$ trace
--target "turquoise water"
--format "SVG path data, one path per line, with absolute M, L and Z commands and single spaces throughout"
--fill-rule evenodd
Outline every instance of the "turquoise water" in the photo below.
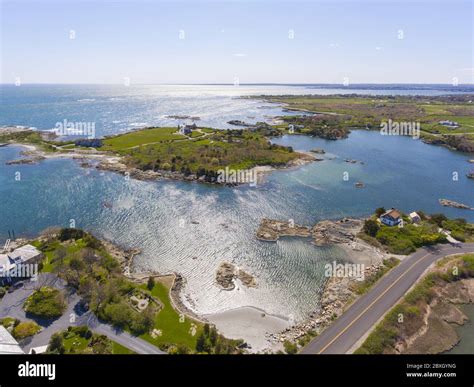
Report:
M 262 217 L 294 219 L 296 223 L 311 225 L 321 219 L 367 215 L 380 206 L 395 206 L 405 211 L 421 209 L 427 212 L 440 212 L 474 221 L 474 212 L 440 207 L 437 201 L 443 197 L 474 205 L 474 182 L 463 177 L 469 165 L 466 161 L 469 156 L 401 137 L 382 137 L 377 132 L 354 131 L 347 140 L 329 141 L 302 136 L 287 136 L 274 141 L 303 150 L 319 147 L 326 149 L 326 160 L 306 165 L 298 169 L 276 171 L 267 176 L 264 183 L 254 187 L 225 188 L 193 183 L 167 181 L 149 182 L 126 180 L 121 175 L 82 168 L 73 160 L 47 160 L 38 165 L 28 166 L 15 165 L 7 166 L 4 162 L 18 156 L 19 149 L 14 147 L 0 148 L 0 238 L 6 239 L 8 229 L 14 229 L 17 235 L 33 235 L 50 225 L 68 226 L 73 218 L 77 227 L 84 228 L 125 246 L 139 248 L 144 252 L 136 259 L 134 270 L 178 271 L 187 278 L 186 303 L 200 313 L 210 313 L 236 307 L 250 305 L 261 308 L 270 313 L 301 318 L 316 307 L 323 282 L 323 266 L 326 262 L 345 257 L 340 249 L 315 247 L 303 239 L 283 239 L 275 244 L 255 240 L 255 232 Z M 238 289 L 232 292 L 220 291 L 214 284 L 215 271 L 223 260 L 232 261 L 247 271 L 256 275 L 259 286 L 255 289 Z M 344 163 L 345 157 L 364 161 L 365 165 Z M 368 185 L 363 189 L 356 189 L 353 184 L 360 180 Z M 459 182 L 452 181 L 452 171 L 459 171 Z M 349 181 L 342 180 L 343 172 L 349 172 Z M 21 172 L 21 181 L 15 181 L 15 172 Z

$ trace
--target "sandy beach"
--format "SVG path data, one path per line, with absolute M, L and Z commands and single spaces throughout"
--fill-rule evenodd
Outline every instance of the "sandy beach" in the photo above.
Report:
M 242 339 L 251 346 L 249 352 L 254 353 L 266 351 L 274 352 L 283 348 L 281 343 L 270 342 L 267 338 L 268 334 L 275 334 L 281 332 L 291 325 L 289 321 L 281 317 L 267 314 L 263 310 L 253 307 L 248 306 L 222 312 L 203 316 L 210 322 L 216 325 L 217 329 L 224 335 L 229 338 Z

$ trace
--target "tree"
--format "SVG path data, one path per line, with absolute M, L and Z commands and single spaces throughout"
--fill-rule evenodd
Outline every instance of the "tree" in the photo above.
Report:
M 209 334 L 209 338 L 212 346 L 215 347 L 218 339 L 218 335 L 217 330 L 214 326 L 210 328 Z
M 375 220 L 369 219 L 364 222 L 363 230 L 366 234 L 370 236 L 375 237 L 378 231 L 379 231 L 379 227 L 378 223 Z
M 147 283 L 147 289 L 151 291 L 153 289 L 155 285 L 155 281 L 153 277 L 149 277 Z
M 47 351 L 51 353 L 63 354 L 65 351 L 65 349 L 62 335 L 59 333 L 55 333 L 51 336 Z
M 117 327 L 122 328 L 126 327 L 129 322 L 130 322 L 131 310 L 129 306 L 123 302 L 119 303 L 109 304 L 104 308 L 104 313 L 105 315 L 113 325 Z
M 439 213 L 437 214 L 432 214 L 431 217 L 431 222 L 432 222 L 436 224 L 440 227 L 442 227 L 442 223 L 448 219 L 444 214 Z
M 384 213 L 386 212 L 386 211 L 384 207 L 380 207 L 376 209 L 375 212 L 376 216 L 379 217 Z
M 151 308 L 149 307 L 141 313 L 135 312 L 130 314 L 130 323 L 129 321 L 130 330 L 136 335 L 138 335 L 149 332 L 153 328 L 154 324 L 154 314 Z
M 204 351 L 205 347 L 206 338 L 203 331 L 198 337 L 196 343 L 196 351 L 199 353 L 206 352 Z

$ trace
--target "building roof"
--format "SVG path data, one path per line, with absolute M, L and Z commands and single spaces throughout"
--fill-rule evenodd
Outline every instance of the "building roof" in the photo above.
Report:
M 2 273 L 8 272 L 10 270 L 15 267 L 16 264 L 11 260 L 7 254 L 0 254 L 0 275 L 1 277 Z
M 417 215 L 417 212 L 411 212 L 409 215 L 410 218 L 420 217 L 418 213 Z
M 8 253 L 8 256 L 13 260 L 20 258 L 24 262 L 36 257 L 42 253 L 39 250 L 33 246 L 29 244 L 16 248 L 15 250 L 10 253 Z
M 18 343 L 13 337 L 7 330 L 6 328 L 0 325 L 0 354 L 22 354 L 24 353 Z
M 393 208 L 380 215 L 382 216 L 380 217 L 392 217 L 393 219 L 397 219 L 401 217 L 401 215 L 399 211 Z

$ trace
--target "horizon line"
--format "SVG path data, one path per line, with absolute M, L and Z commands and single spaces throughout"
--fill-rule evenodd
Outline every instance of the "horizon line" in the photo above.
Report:
M 69 83 L 53 82 L 34 82 L 22 83 L 18 86 L 14 83 L 8 82 L 9 83 L 0 82 L 0 86 L 9 86 L 21 87 L 21 85 L 96 85 L 119 86 L 129 87 L 132 86 L 183 86 L 189 85 L 194 86 L 233 86 L 237 87 L 247 85 L 273 85 L 296 86 L 306 86 L 311 85 L 320 86 L 338 86 L 342 88 L 351 88 L 352 86 L 375 85 L 391 85 L 395 86 L 414 85 L 443 86 L 453 87 L 468 86 L 474 86 L 474 83 L 461 83 L 457 85 L 453 85 L 449 83 L 432 83 L 410 82 L 382 82 L 380 83 L 370 82 L 352 83 L 348 85 L 344 85 L 341 83 L 306 82 L 254 82 L 240 83 L 236 85 L 233 83 L 223 83 L 219 82 L 213 83 L 205 83 L 201 82 L 195 83 L 130 83 L 130 85 L 126 86 L 122 83 L 77 83 L 73 82 Z

